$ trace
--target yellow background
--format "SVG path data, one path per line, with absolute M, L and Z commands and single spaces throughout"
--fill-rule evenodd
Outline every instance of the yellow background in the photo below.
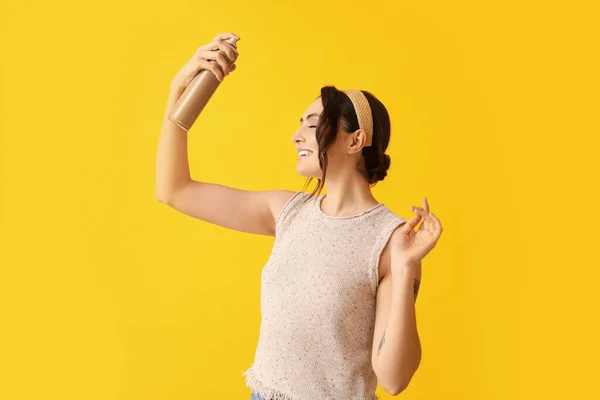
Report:
M 232 232 L 179 214 L 154 199 L 155 152 L 170 81 L 195 50 L 221 32 L 232 31 L 240 35 L 238 68 L 221 86 L 190 133 L 190 159 L 193 178 L 248 189 L 301 189 L 305 180 L 295 175 L 295 155 L 290 139 L 303 112 L 325 84 L 370 90 L 388 106 L 393 126 L 390 175 L 375 190 L 377 198 L 404 217 L 425 195 L 446 229 L 437 247 L 425 260 L 417 311 L 424 358 L 403 399 L 457 400 L 598 398 L 598 340 L 598 171 L 598 12 L 588 2 L 448 1 L 418 2 L 266 1 L 190 2 L 106 1 L 102 2 L 1 0 L 0 13 L 1 72 L 0 321 L 0 399 L 154 400 L 159 399 L 249 399 L 241 373 L 252 363 L 259 330 L 260 275 L 273 239 Z

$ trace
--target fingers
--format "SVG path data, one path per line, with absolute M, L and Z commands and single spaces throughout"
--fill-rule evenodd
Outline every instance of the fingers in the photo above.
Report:
M 219 51 L 201 50 L 194 57 L 193 61 L 196 67 L 209 70 L 213 72 L 219 81 L 222 81 L 226 75 L 227 75 L 231 72 L 231 68 L 227 59 L 225 55 Z
M 443 231 L 443 228 L 439 219 L 432 213 L 430 215 L 434 222 L 435 226 L 435 235 L 438 239 Z
M 230 69 L 229 62 L 224 54 L 218 51 L 211 51 L 204 55 L 203 54 L 203 58 L 207 60 L 215 60 L 218 65 L 218 66 L 223 72 L 225 76 L 229 74 L 230 73 Z
M 200 58 L 194 60 L 194 65 L 196 71 L 204 70 L 208 70 L 212 72 L 219 81 L 223 81 L 224 77 L 224 73 L 223 72 L 216 63 Z
M 227 32 L 229 33 L 218 34 L 215 38 L 215 40 L 226 40 L 233 37 L 237 39 L 238 40 L 240 40 L 240 37 L 237 35 L 231 32 Z
M 411 206 L 411 211 L 412 211 L 424 217 L 427 217 L 430 213 L 430 212 L 421 207 Z
M 406 234 L 415 229 L 422 217 L 419 215 L 415 215 L 417 216 L 414 216 L 403 224 L 400 229 L 402 233 Z
M 422 204 L 423 202 L 423 207 L 411 206 L 411 211 L 413 211 L 425 217 L 429 215 L 430 213 L 430 209 L 429 204 L 426 197 L 423 197 Z
M 428 230 L 437 240 L 440 236 L 443 231 L 440 220 L 433 213 L 422 210 L 415 211 L 417 215 L 423 218 L 423 224 L 421 224 L 420 229 Z
M 423 205 L 423 207 L 410 206 L 412 211 L 418 210 L 421 210 L 427 212 L 431 211 L 430 210 L 429 204 L 427 199 L 425 196 L 422 201 Z
M 235 47 L 223 41 L 224 40 L 233 37 L 240 39 L 237 35 L 230 33 L 217 35 L 215 39 L 208 44 L 199 47 L 194 56 L 198 65 L 207 65 L 201 60 L 214 61 L 210 64 L 216 64 L 217 68 L 212 67 L 203 69 L 210 69 L 220 81 L 236 68 L 232 65 L 237 59 L 239 55 Z
M 411 206 L 411 211 L 415 212 L 417 215 L 422 217 L 425 224 L 432 224 L 426 229 L 432 230 L 435 236 L 438 237 L 440 236 L 443 230 L 441 223 L 438 217 L 433 214 L 430 210 L 429 204 L 425 196 L 423 199 L 423 207 Z
M 231 45 L 224 41 L 215 39 L 208 46 L 205 50 L 212 50 L 210 51 L 220 50 L 224 52 L 229 60 L 233 62 L 237 59 L 238 55 L 237 48 Z
M 231 62 L 233 62 L 237 59 L 238 55 L 237 48 L 236 48 L 225 42 L 221 41 L 219 42 L 218 43 L 219 49 L 223 51 Z

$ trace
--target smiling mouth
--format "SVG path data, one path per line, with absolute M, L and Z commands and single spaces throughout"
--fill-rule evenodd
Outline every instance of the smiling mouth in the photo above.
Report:
M 313 152 L 309 150 L 302 150 L 298 152 L 298 155 L 300 158 L 310 156 Z

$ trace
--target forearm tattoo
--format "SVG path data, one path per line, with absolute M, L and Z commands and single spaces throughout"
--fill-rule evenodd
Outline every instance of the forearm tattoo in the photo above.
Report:
M 420 279 L 414 279 L 414 295 L 415 303 L 416 301 L 420 286 Z M 385 342 L 385 332 L 384 330 L 379 346 L 378 345 L 377 355 L 379 355 L 383 346 Z
M 379 355 L 382 348 L 385 342 L 385 330 L 384 332 L 381 340 L 377 351 L 377 355 Z
M 420 285 L 420 279 L 414 279 L 414 299 L 416 303 L 416 301 Z

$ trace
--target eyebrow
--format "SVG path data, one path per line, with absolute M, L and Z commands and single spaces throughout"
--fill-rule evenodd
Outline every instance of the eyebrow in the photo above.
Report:
M 308 119 L 317 116 L 315 117 L 319 117 L 321 115 L 318 113 L 312 113 L 306 116 L 307 121 Z M 302 124 L 304 119 L 302 118 L 300 118 L 300 124 Z

